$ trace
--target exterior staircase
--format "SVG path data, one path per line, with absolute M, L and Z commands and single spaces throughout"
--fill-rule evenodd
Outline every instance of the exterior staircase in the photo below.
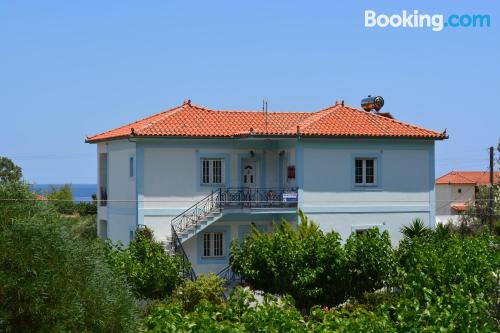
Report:
M 269 188 L 265 189 L 251 188 L 221 188 L 212 192 L 190 207 L 176 217 L 171 222 L 171 236 L 166 239 L 165 247 L 167 251 L 173 254 L 177 253 L 182 257 L 184 261 L 189 262 L 189 259 L 183 247 L 183 243 L 215 222 L 222 217 L 226 208 L 258 208 L 262 209 L 273 208 L 286 208 L 297 207 L 297 189 L 289 189 Z M 227 281 L 235 279 L 235 275 L 229 270 L 223 270 L 220 274 L 225 276 Z M 185 277 L 196 280 L 197 276 L 192 268 L 183 272 Z

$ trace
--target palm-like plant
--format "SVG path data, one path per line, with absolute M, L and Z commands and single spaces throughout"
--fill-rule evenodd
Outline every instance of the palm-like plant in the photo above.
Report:
M 431 233 L 431 229 L 426 226 L 425 225 L 423 221 L 419 218 L 416 218 L 412 220 L 411 224 L 407 226 L 403 226 L 400 231 L 404 235 L 405 239 L 411 239 L 419 237 L 427 236 Z

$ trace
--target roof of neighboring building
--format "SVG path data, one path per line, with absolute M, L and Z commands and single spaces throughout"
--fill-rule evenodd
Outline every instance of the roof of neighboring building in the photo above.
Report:
M 450 206 L 454 209 L 454 210 L 458 212 L 462 212 L 466 211 L 468 207 L 467 203 L 455 203 Z
M 437 132 L 396 120 L 385 114 L 379 114 L 360 110 L 346 106 L 342 103 L 338 103 L 323 110 L 315 112 L 268 112 L 267 116 L 261 111 L 214 110 L 194 105 L 189 101 L 185 101 L 182 105 L 126 125 L 93 136 L 87 137 L 86 142 L 91 143 L 115 139 L 133 137 L 196 137 L 211 138 L 253 136 L 291 136 L 356 137 L 378 137 L 413 138 L 439 140 L 447 138 L 446 132 Z
M 464 184 L 485 185 L 489 184 L 489 171 L 452 171 L 440 177 L 436 180 L 436 184 Z M 494 184 L 500 184 L 500 172 L 494 172 Z

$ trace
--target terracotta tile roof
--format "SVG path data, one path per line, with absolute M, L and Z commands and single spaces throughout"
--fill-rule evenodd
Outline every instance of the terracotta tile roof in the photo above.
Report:
M 401 122 L 382 115 L 359 110 L 338 104 L 317 112 L 268 112 L 267 119 L 262 111 L 247 111 L 213 110 L 194 105 L 188 101 L 179 106 L 152 116 L 91 137 L 87 137 L 86 142 L 90 143 L 134 136 L 141 137 L 202 137 L 207 138 L 247 136 L 295 136 L 299 133 L 303 136 L 350 137 L 389 137 L 435 139 L 447 139 L 446 133 L 437 132 Z
M 452 171 L 447 174 L 442 176 L 436 180 L 436 184 L 466 184 L 485 185 L 489 185 L 489 172 L 485 171 Z M 500 184 L 500 172 L 494 172 L 494 183 Z

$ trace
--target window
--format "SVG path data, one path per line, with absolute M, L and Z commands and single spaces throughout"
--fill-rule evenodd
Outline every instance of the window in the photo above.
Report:
M 462 193 L 462 189 L 460 187 L 458 190 L 458 193 Z
M 203 233 L 203 257 L 224 257 L 224 232 L 211 232 L 209 233 Z
M 129 177 L 132 178 L 134 177 L 134 157 L 130 156 L 132 157 L 129 157 Z
M 203 158 L 205 159 L 201 159 L 201 180 L 202 184 L 213 185 L 218 185 L 223 183 L 224 173 L 224 159 L 207 159 Z
M 361 235 L 366 235 L 368 233 L 368 229 L 357 229 L 355 230 L 356 234 Z
M 355 185 L 376 186 L 376 159 L 372 158 L 355 158 Z

